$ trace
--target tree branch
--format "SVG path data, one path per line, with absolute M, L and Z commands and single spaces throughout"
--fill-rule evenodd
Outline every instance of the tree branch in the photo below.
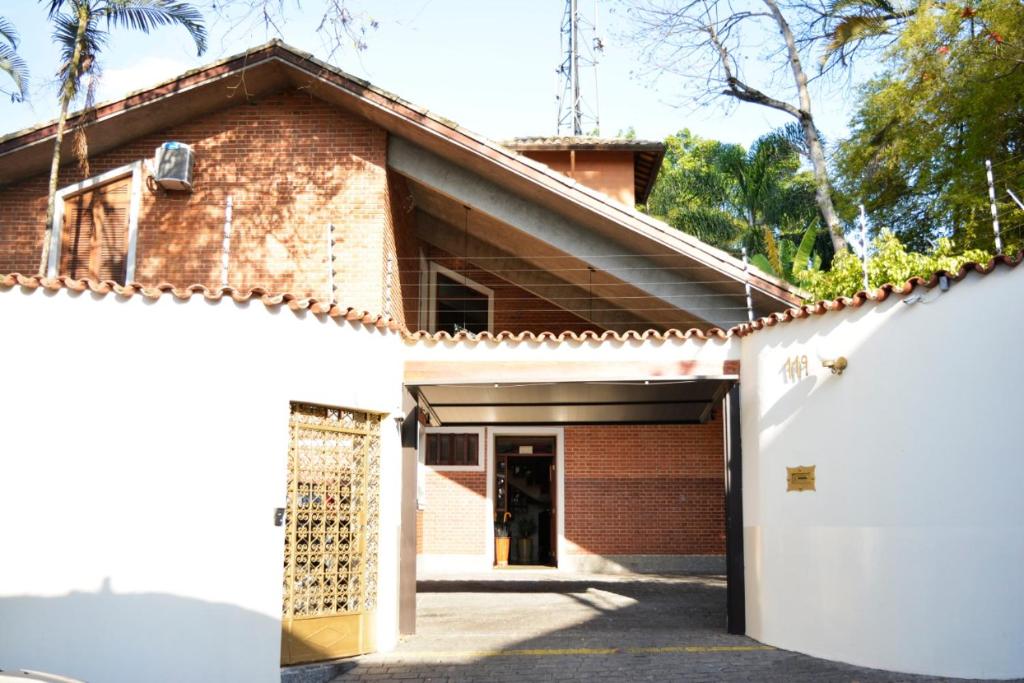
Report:
M 722 92 L 726 95 L 744 101 L 772 108 L 789 114 L 799 119 L 801 112 L 791 104 L 774 98 L 742 81 L 737 77 L 731 64 L 731 57 L 726 47 L 719 37 L 718 32 L 713 23 L 709 22 L 706 28 L 710 41 L 718 53 L 720 62 L 725 73 L 727 89 Z
M 802 68 L 799 52 L 797 48 L 793 32 L 778 6 L 775 0 L 763 0 L 764 4 L 769 8 L 783 37 L 786 47 L 790 64 L 797 87 L 800 104 L 800 114 L 810 115 L 811 105 L 807 77 Z

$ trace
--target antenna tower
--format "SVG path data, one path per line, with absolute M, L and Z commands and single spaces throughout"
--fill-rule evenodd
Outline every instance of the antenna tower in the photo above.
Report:
M 558 87 L 556 98 L 558 102 L 557 135 L 582 136 L 586 130 L 599 134 L 597 71 L 598 58 L 603 52 L 604 46 L 597 29 L 597 0 L 565 0 L 565 8 L 561 24 L 561 43 L 562 61 L 557 69 Z M 584 72 L 580 69 L 589 71 L 593 82 L 593 106 L 585 100 L 582 92 L 583 88 Z M 580 4 L 591 4 L 593 20 L 586 19 Z

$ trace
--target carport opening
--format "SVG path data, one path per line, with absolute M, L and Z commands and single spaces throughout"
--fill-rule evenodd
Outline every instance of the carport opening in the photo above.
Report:
M 738 386 L 734 375 L 613 380 L 551 381 L 454 381 L 406 385 L 417 402 L 417 421 L 426 429 L 479 429 L 489 452 L 484 465 L 471 472 L 432 471 L 424 486 L 435 492 L 425 496 L 426 506 L 422 524 L 424 576 L 478 572 L 484 567 L 502 566 L 499 550 L 507 548 L 509 567 L 548 565 L 562 571 L 592 573 L 704 574 L 721 566 L 715 538 L 724 541 L 728 632 L 744 634 L 742 505 Z M 690 453 L 693 460 L 658 463 L 662 452 Z M 713 528 L 724 509 L 724 534 Z M 457 547 L 451 539 L 470 541 Z M 486 541 L 477 541 L 486 529 Z

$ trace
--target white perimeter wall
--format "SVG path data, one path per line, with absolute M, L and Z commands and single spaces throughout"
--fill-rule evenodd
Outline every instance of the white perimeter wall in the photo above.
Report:
M 1024 271 L 1002 268 L 983 278 L 973 274 L 944 294 L 936 289 L 923 294 L 929 302 L 905 305 L 898 296 L 883 303 L 780 325 L 742 339 L 742 420 L 747 626 L 749 635 L 774 646 L 866 666 L 907 672 L 964 677 L 1024 677 L 1024 445 L 1019 434 L 1024 413 L 1024 364 L 1019 357 L 1024 326 Z M 786 466 L 816 465 L 816 492 L 786 492 Z M 812 376 L 795 382 L 786 382 L 785 359 L 807 354 Z M 842 376 L 832 376 L 818 358 L 848 357 L 850 366 Z
M 200 295 L 185 303 L 166 296 L 159 300 L 13 289 L 0 291 L 0 668 L 39 669 L 100 683 L 112 681 L 279 681 L 283 529 L 273 525 L 273 509 L 284 506 L 290 399 L 395 413 L 401 400 L 401 342 L 396 334 L 252 303 L 206 302 Z M 389 417 L 383 421 L 379 641 L 384 650 L 396 640 L 400 483 L 400 451 L 396 423 Z

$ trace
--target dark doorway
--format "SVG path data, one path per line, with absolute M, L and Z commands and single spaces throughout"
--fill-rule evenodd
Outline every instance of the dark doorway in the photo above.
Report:
M 506 520 L 505 526 L 510 538 L 510 564 L 557 566 L 557 527 L 555 497 L 555 438 L 550 436 L 496 436 L 495 441 L 495 519 L 499 522 Z

